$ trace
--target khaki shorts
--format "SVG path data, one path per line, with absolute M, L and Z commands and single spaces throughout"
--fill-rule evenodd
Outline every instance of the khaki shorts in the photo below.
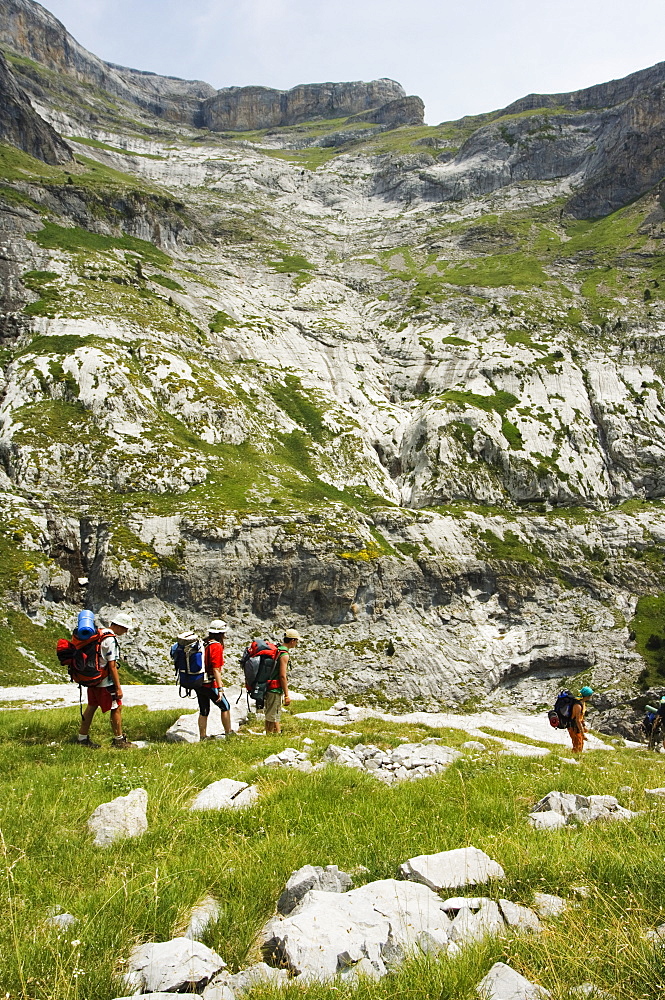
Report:
M 264 705 L 265 719 L 266 722 L 279 722 L 281 715 L 282 689 L 270 690 L 266 692 Z

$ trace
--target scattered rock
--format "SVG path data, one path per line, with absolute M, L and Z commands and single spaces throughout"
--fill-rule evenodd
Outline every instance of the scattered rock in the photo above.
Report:
M 264 765 L 286 767 L 305 771 L 309 771 L 313 770 L 313 766 L 306 752 L 300 751 L 294 748 L 288 747 L 278 753 L 269 755 L 263 762 Z
M 548 991 L 543 988 L 532 983 L 505 963 L 497 962 L 492 967 L 476 988 L 476 992 L 485 1000 L 542 1000 L 550 995 Z
M 450 939 L 458 944 L 462 945 L 481 940 L 487 936 L 496 936 L 502 934 L 505 927 L 501 912 L 496 902 L 487 898 L 479 899 L 481 905 L 477 910 L 467 907 L 459 909 L 451 924 L 450 931 Z
M 472 846 L 413 858 L 399 866 L 403 878 L 422 883 L 436 891 L 445 888 L 451 888 L 484 883 L 493 878 L 503 878 L 505 874 L 503 868 L 486 854 L 477 848 Z
M 325 867 L 305 865 L 291 875 L 277 903 L 277 911 L 283 915 L 288 915 L 296 906 L 309 890 L 314 889 L 325 892 L 343 893 L 352 887 L 353 881 L 350 875 L 338 869 L 337 865 L 330 865 Z
M 645 789 L 645 794 L 655 796 L 665 796 L 665 787 L 659 787 L 651 789 Z
M 203 1000 L 234 1000 L 258 985 L 267 984 L 278 986 L 287 984 L 289 977 L 286 969 L 275 968 L 261 962 L 245 969 L 234 975 L 223 972 L 210 984 L 206 988 L 203 993 Z
M 463 743 L 461 748 L 468 750 L 474 750 L 483 751 L 487 748 L 484 744 L 478 741 L 471 740 Z
M 654 929 L 648 930 L 645 934 L 645 939 L 655 945 L 665 947 L 665 922 Z
M 571 893 L 579 898 L 589 898 L 591 894 L 591 890 L 588 886 L 580 885 L 574 885 L 570 887 Z
M 532 909 L 515 903 L 505 899 L 499 899 L 499 906 L 502 915 L 507 925 L 512 928 L 519 931 L 537 933 L 542 932 L 543 928 L 538 916 Z
M 47 918 L 45 922 L 47 926 L 63 930 L 70 928 L 78 922 L 78 918 L 67 912 L 62 912 L 61 907 L 56 906 L 49 909 Z
M 125 796 L 120 796 L 106 803 L 100 804 L 93 812 L 87 822 L 88 828 L 95 836 L 93 842 L 95 846 L 107 846 L 119 839 L 139 836 L 147 830 L 147 808 L 148 796 L 145 789 L 138 788 L 131 791 Z
M 210 924 L 217 922 L 219 918 L 221 910 L 218 901 L 211 896 L 207 896 L 191 910 L 187 928 L 185 932 L 184 936 L 193 940 L 200 940 Z
M 174 742 L 198 743 L 200 739 L 198 724 L 199 712 L 189 712 L 179 717 L 166 732 L 166 741 Z M 220 713 L 216 711 L 209 714 L 206 733 L 210 736 L 220 737 L 225 735 Z M 231 724 L 234 731 L 247 721 L 247 712 L 241 700 L 240 705 L 231 704 Z
M 586 998 L 591 998 L 591 1000 L 614 1000 L 614 995 L 608 991 L 602 989 L 591 983 L 583 983 L 576 987 L 573 987 L 569 992 L 571 996 Z
M 345 747 L 330 745 L 325 752 L 324 759 L 329 762 L 360 769 L 389 784 L 403 780 L 420 778 L 441 772 L 454 760 L 462 756 L 458 750 L 432 742 L 434 737 L 420 743 L 406 743 L 391 750 L 383 750 L 377 746 L 359 744 L 354 747 Z
M 263 956 L 272 964 L 287 968 L 305 981 L 330 979 L 340 974 L 350 979 L 358 975 L 382 976 L 422 944 L 422 950 L 446 949 L 448 945 L 450 922 L 443 910 L 438 896 L 424 885 L 388 879 L 374 882 L 342 894 L 328 893 L 310 889 L 288 917 L 277 917 L 268 922 L 261 933 Z
M 258 787 L 230 779 L 221 779 L 206 786 L 196 797 L 189 808 L 193 811 L 202 810 L 235 809 L 246 808 L 254 804 L 259 798 Z
M 559 916 L 567 908 L 567 904 L 566 900 L 559 896 L 541 892 L 535 892 L 533 899 L 533 908 L 542 918 L 554 917 Z
M 202 988 L 225 966 L 225 962 L 216 953 L 199 942 L 185 937 L 179 937 L 166 942 L 142 944 L 134 948 L 129 958 L 129 970 L 123 978 L 127 987 L 138 992 L 164 992 L 170 994 Z
M 567 826 L 567 820 L 565 816 L 552 810 L 548 810 L 543 812 L 534 813 L 529 816 L 529 821 L 534 828 L 538 830 L 555 829 Z
M 554 829 L 566 824 L 587 823 L 600 820 L 619 820 L 630 819 L 639 814 L 622 807 L 614 796 L 604 795 L 595 795 L 585 796 L 557 791 L 552 791 L 536 803 L 528 819 L 536 829 Z M 561 819 L 556 821 L 553 815 L 558 815 Z

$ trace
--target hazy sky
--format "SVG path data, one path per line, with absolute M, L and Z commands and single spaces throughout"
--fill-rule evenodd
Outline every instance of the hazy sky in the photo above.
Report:
M 58 17 L 81 44 L 108 61 L 163 74 L 204 80 L 216 87 L 255 84 L 287 89 L 299 83 L 392 77 L 402 83 L 408 94 L 419 94 L 425 101 L 428 124 L 502 107 L 527 93 L 569 91 L 625 75 L 665 59 L 665 0 L 415 0 L 189 0 L 46 0 L 44 5 Z

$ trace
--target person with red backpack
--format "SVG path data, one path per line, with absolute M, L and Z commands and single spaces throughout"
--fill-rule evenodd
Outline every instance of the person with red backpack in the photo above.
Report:
M 293 629 L 285 630 L 283 642 L 277 648 L 278 652 L 267 678 L 264 709 L 265 713 L 265 733 L 270 734 L 279 734 L 281 730 L 281 716 L 282 698 L 284 706 L 288 706 L 290 702 L 287 673 L 290 651 L 296 647 L 300 638 L 299 633 Z
M 230 705 L 224 694 L 222 686 L 222 672 L 224 664 L 224 643 L 226 628 L 226 623 L 218 619 L 210 623 L 208 635 L 204 641 L 204 660 L 206 679 L 201 687 L 195 688 L 199 706 L 199 715 L 198 724 L 201 743 L 207 738 L 211 739 L 215 737 L 207 737 L 207 721 L 212 703 L 219 708 L 225 737 L 232 732 L 231 724 Z
M 123 733 L 122 722 L 122 700 L 123 694 L 118 671 L 119 648 L 117 638 L 124 635 L 132 628 L 133 622 L 130 616 L 124 613 L 118 613 L 111 619 L 110 630 L 98 629 L 90 645 L 96 648 L 97 667 L 101 677 L 93 686 L 87 686 L 88 705 L 83 713 L 77 741 L 78 745 L 98 749 L 101 745 L 90 740 L 89 731 L 93 719 L 98 707 L 104 714 L 110 711 L 110 722 L 113 735 L 112 747 L 120 750 L 136 748 L 136 744 L 129 742 Z

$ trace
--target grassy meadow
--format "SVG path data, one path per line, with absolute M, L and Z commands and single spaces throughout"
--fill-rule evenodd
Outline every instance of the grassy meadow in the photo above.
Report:
M 446 744 L 458 746 L 468 738 L 464 732 L 392 725 L 371 719 L 351 727 L 363 736 L 336 736 L 321 731 L 327 726 L 286 715 L 283 736 L 266 739 L 257 732 L 200 745 L 166 744 L 162 735 L 180 713 L 125 709 L 125 728 L 130 738 L 151 740 L 148 749 L 119 753 L 111 750 L 107 719 L 97 718 L 91 735 L 105 744 L 100 751 L 85 750 L 68 742 L 77 729 L 78 708 L 0 712 L 0 845 L 1 855 L 0 996 L 10 1000 L 107 1000 L 127 994 L 119 979 L 132 946 L 139 941 L 168 939 L 185 926 L 188 910 L 208 892 L 222 903 L 222 914 L 205 938 L 234 971 L 259 958 L 256 939 L 291 871 L 305 864 L 335 864 L 356 875 L 355 884 L 396 876 L 399 863 L 414 855 L 474 844 L 504 865 L 506 880 L 487 889 L 487 894 L 529 904 L 535 890 L 557 893 L 573 901 L 564 915 L 547 921 L 543 935 L 486 940 L 453 959 L 412 958 L 394 975 L 358 986 L 357 1000 L 386 1000 L 390 998 L 468 1000 L 494 961 L 504 960 L 563 1000 L 578 983 L 592 982 L 619 1000 L 655 1000 L 664 996 L 665 958 L 644 941 L 643 932 L 665 920 L 665 802 L 644 795 L 643 788 L 665 785 L 665 756 L 623 749 L 585 753 L 579 767 L 565 762 L 566 750 L 535 760 L 501 755 L 488 738 L 486 752 L 469 752 L 443 774 L 391 788 L 356 770 L 334 767 L 310 774 L 253 766 L 274 751 L 312 737 L 311 758 L 316 761 L 330 742 L 397 745 L 402 737 L 442 736 Z M 527 825 L 528 806 L 554 788 L 568 791 L 616 794 L 623 805 L 644 811 L 632 822 L 537 832 Z M 149 791 L 149 832 L 105 849 L 92 847 L 85 820 L 97 805 L 138 786 Z M 257 782 L 262 796 L 257 806 L 240 813 L 186 811 L 198 790 L 222 776 Z M 294 980 L 286 999 L 330 1000 L 352 990 L 347 985 L 301 987 Z M 74 914 L 79 921 L 68 933 L 45 926 L 49 908 L 57 905 Z M 262 986 L 254 995 L 267 998 L 275 993 Z M 308 702 L 296 710 L 321 708 L 321 702 Z M 581 885 L 589 891 L 586 897 L 574 892 Z

